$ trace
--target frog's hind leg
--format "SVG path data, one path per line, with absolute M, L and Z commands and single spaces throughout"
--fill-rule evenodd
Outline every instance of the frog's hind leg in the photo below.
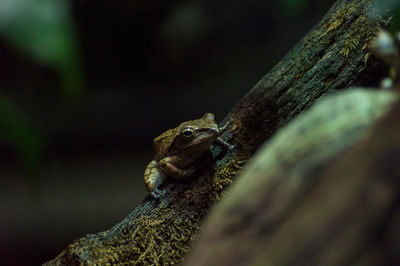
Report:
M 144 182 L 146 187 L 150 194 L 153 198 L 157 198 L 161 195 L 161 191 L 157 187 L 161 186 L 164 181 L 166 177 L 166 174 L 158 167 L 158 163 L 154 160 L 147 165 L 147 166 L 145 170 L 144 177 Z
M 196 168 L 192 167 L 186 169 L 182 169 L 174 165 L 174 161 L 179 158 L 172 156 L 162 159 L 159 163 L 159 165 L 162 170 L 169 176 L 179 179 L 185 178 L 190 176 L 193 175 L 196 170 Z

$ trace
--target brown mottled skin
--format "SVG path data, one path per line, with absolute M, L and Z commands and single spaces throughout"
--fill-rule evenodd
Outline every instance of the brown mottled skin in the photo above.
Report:
M 217 137 L 226 129 L 228 125 L 219 128 L 212 113 L 206 113 L 202 118 L 181 123 L 178 127 L 168 130 L 153 140 L 156 153 L 155 158 L 147 165 L 144 175 L 144 181 L 147 189 L 153 198 L 157 198 L 161 195 L 161 191 L 157 188 L 164 182 L 167 176 L 179 179 L 185 178 L 191 176 L 197 169 L 198 165 L 193 163 L 198 159 L 207 151 L 214 140 L 217 140 L 223 144 L 232 148 L 225 142 Z

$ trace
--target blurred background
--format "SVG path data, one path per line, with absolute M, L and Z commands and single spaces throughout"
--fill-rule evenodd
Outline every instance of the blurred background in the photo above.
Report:
M 40 264 L 55 257 L 71 241 L 87 234 L 105 230 L 122 220 L 147 194 L 143 184 L 143 170 L 153 156 L 152 138 L 183 121 L 198 118 L 207 112 L 213 112 L 219 122 L 250 88 L 280 60 L 297 41 L 318 22 L 334 1 L 300 0 L 241 0 L 219 1 L 204 0 L 170 1 L 153 0 L 139 1 L 51 0 L 0 0 L 0 263 L 9 265 Z

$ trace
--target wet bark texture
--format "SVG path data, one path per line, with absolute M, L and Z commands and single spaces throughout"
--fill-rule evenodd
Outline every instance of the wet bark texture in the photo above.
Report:
M 77 263 L 88 264 L 124 263 L 135 264 L 172 264 L 181 263 L 192 242 L 196 237 L 205 216 L 216 202 L 225 196 L 224 188 L 232 182 L 243 167 L 244 163 L 265 140 L 324 95 L 357 84 L 367 85 L 378 82 L 384 67 L 372 56 L 367 48 L 369 42 L 381 28 L 390 22 L 387 18 L 369 19 L 368 14 L 372 4 L 372 0 L 339 0 L 314 28 L 260 81 L 248 93 L 233 109 L 224 120 L 231 121 L 231 127 L 221 136 L 231 144 L 235 145 L 235 149 L 228 151 L 217 144 L 212 146 L 210 154 L 204 157 L 202 169 L 189 180 L 182 182 L 169 179 L 162 188 L 165 193 L 160 199 L 154 200 L 148 197 L 140 204 L 122 221 L 110 229 L 96 234 L 91 234 L 74 241 L 61 252 L 58 256 L 46 265 L 73 264 Z

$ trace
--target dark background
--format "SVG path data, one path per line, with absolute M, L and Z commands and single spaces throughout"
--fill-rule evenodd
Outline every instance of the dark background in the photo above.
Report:
M 145 166 L 153 157 L 152 138 L 183 121 L 198 118 L 207 112 L 213 112 L 219 122 L 239 100 L 313 26 L 318 22 L 334 1 L 298 0 L 272 1 L 261 0 L 199 1 L 162 1 L 158 0 L 136 1 L 97 1 L 91 0 L 55 1 L 49 6 L 42 6 L 40 0 L 1 0 L 0 7 L 0 253 L 1 261 L 13 265 L 42 263 L 53 258 L 71 241 L 82 236 L 107 229 L 123 219 L 146 194 L 142 179 Z M 59 9 L 53 3 L 70 4 Z M 37 6 L 28 6 L 29 1 Z M 9 3 L 20 3 L 16 7 Z

